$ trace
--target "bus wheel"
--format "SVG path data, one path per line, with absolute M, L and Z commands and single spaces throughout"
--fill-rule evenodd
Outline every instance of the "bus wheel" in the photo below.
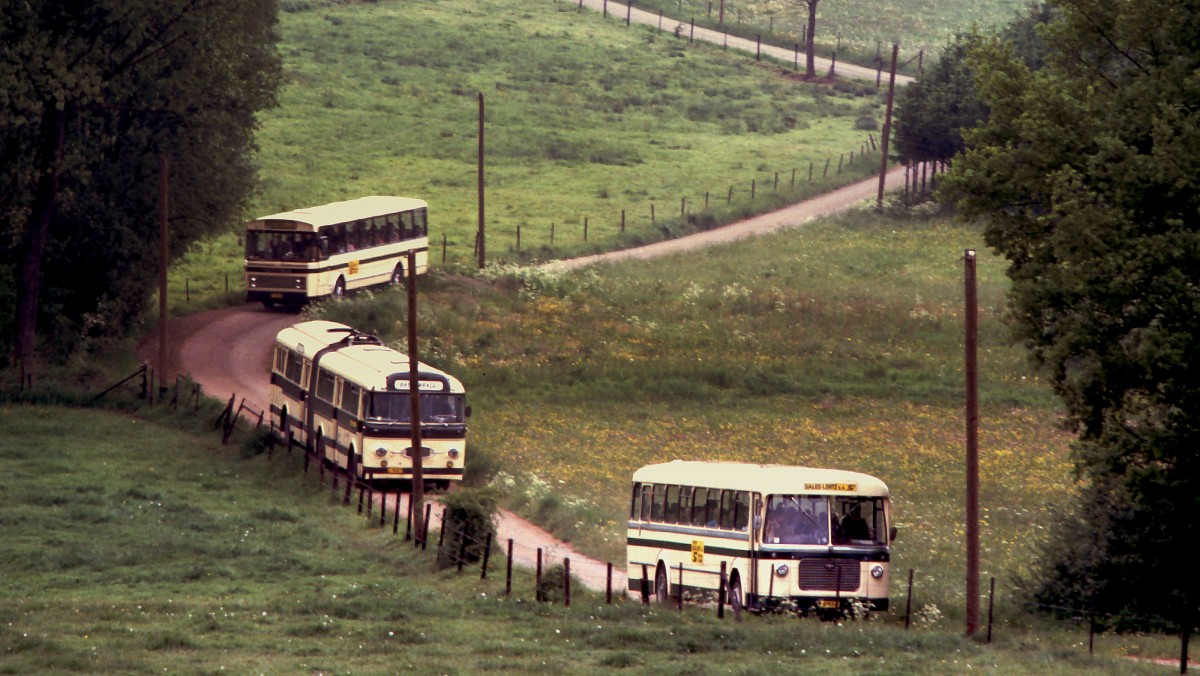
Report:
M 735 573 L 730 579 L 728 591 L 729 603 L 737 613 L 744 608 L 743 593 L 740 577 Z
M 354 455 L 354 460 L 356 477 L 360 481 L 364 479 L 364 472 L 362 464 L 363 460 L 361 455 Z M 354 452 L 353 447 L 351 451 L 352 455 Z
M 332 297 L 336 300 L 342 300 L 345 298 L 346 288 L 344 278 L 339 277 L 334 286 L 332 292 Z
M 656 570 L 654 591 L 656 601 L 661 604 L 665 604 L 670 601 L 669 592 L 669 585 L 665 568 L 660 564 Z
M 390 281 L 391 285 L 398 286 L 403 283 L 406 277 L 403 264 L 398 264 L 392 274 Z

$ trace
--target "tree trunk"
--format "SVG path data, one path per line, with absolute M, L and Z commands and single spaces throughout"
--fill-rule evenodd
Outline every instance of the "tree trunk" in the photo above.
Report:
M 819 0 L 806 0 L 808 11 L 808 23 L 806 53 L 806 78 L 811 79 L 815 77 L 815 46 L 816 12 Z
M 41 268 L 48 239 L 52 215 L 59 186 L 60 168 L 65 142 L 66 111 L 59 109 L 54 100 L 44 102 L 40 133 L 40 147 L 35 169 L 38 173 L 31 212 L 22 237 L 21 270 L 18 279 L 16 325 L 13 360 L 24 374 L 32 374 L 36 352 L 36 326 L 41 277 Z

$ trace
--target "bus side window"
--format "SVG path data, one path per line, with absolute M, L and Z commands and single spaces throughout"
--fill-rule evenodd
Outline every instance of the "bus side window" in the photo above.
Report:
M 706 519 L 705 526 L 711 528 L 719 526 L 720 501 L 721 493 L 720 489 L 713 489 L 709 488 L 707 494 Z
M 734 527 L 738 530 L 746 530 L 749 523 L 750 507 L 750 494 L 745 491 L 738 491 L 736 497 Z
M 720 520 L 719 527 L 723 529 L 734 529 L 735 504 L 736 491 L 730 490 L 724 490 L 722 494 Z
M 677 523 L 679 519 L 680 508 L 680 487 L 677 485 L 671 485 L 667 487 L 666 507 L 664 519 L 667 523 Z
M 335 379 L 333 375 L 323 369 L 318 370 L 316 395 L 319 399 L 332 404 L 334 400 L 335 383 Z
M 427 230 L 426 209 L 419 209 L 414 212 L 414 232 L 413 237 L 421 237 L 426 236 Z
M 294 383 L 302 384 L 303 361 L 299 354 L 290 353 L 287 357 L 287 370 L 285 374 L 286 378 Z
M 657 522 L 663 522 L 666 493 L 666 486 L 662 484 L 654 484 L 653 499 L 651 513 L 651 520 Z
M 640 506 L 641 484 L 635 482 L 632 487 L 630 518 L 632 520 L 636 520 L 640 514 Z
M 702 487 L 697 487 L 693 489 L 693 504 L 690 522 L 692 525 L 702 527 L 706 525 L 706 520 L 705 513 L 707 496 L 706 498 L 707 489 Z
M 688 525 L 692 524 L 692 509 L 693 493 L 694 489 L 690 486 L 681 486 L 680 491 L 680 506 L 678 523 Z
M 360 387 L 345 381 L 342 388 L 342 394 L 340 402 L 340 408 L 357 418 L 359 411 Z
M 641 487 L 641 503 L 640 507 L 641 511 L 640 516 L 642 521 L 648 521 L 651 517 L 651 511 L 653 500 L 653 484 L 643 484 Z
M 410 212 L 404 212 L 399 215 L 400 225 L 400 237 L 404 240 L 410 239 L 414 237 L 412 225 L 413 219 L 413 214 Z

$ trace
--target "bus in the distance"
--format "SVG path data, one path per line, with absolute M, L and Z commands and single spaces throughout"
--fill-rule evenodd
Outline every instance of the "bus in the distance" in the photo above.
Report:
M 896 530 L 889 526 L 890 509 L 887 485 L 872 476 L 843 470 L 725 462 L 675 461 L 643 467 L 633 474 L 631 509 L 627 526 L 627 556 L 629 591 L 639 593 L 646 590 L 661 602 L 685 597 L 716 598 L 724 563 L 728 602 L 754 611 L 781 608 L 800 611 L 847 612 L 855 605 L 867 610 L 888 609 L 890 545 Z
M 279 304 L 302 304 L 315 299 L 343 297 L 347 291 L 402 282 L 406 278 L 409 251 L 415 251 L 416 273 L 424 273 L 428 263 L 427 203 L 418 199 L 389 196 L 370 196 L 261 217 L 247 222 L 245 258 L 247 302 L 262 302 L 267 308 Z
M 335 322 L 319 320 L 298 323 L 279 332 L 274 345 L 271 374 L 271 421 L 279 434 L 306 446 L 324 461 L 348 470 L 360 479 L 411 479 L 413 454 L 410 396 L 410 365 L 408 356 L 384 345 L 380 339 Z M 462 478 L 465 465 L 466 416 L 465 391 L 459 379 L 418 361 L 422 468 L 424 478 L 444 487 Z

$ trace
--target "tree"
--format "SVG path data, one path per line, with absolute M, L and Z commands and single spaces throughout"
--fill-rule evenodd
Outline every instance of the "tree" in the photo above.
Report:
M 1061 528 L 1044 561 L 1047 572 L 1037 593 L 1040 600 L 1140 618 L 1169 614 L 1180 626 L 1193 627 L 1200 589 L 1187 555 L 1200 532 L 1195 515 L 1200 509 L 1200 361 L 1191 356 L 1200 339 L 1200 82 L 1200 8 L 1188 0 L 1065 0 L 1057 3 L 1058 17 L 1046 27 L 1046 65 L 1034 71 L 1000 40 L 985 41 L 971 55 L 980 97 L 990 111 L 989 118 L 964 136 L 968 146 L 942 185 L 968 218 L 982 219 L 987 244 L 1009 260 L 1010 303 L 1018 334 L 1051 381 L 1079 438 L 1073 448 L 1084 497 L 1073 523 Z
M 961 130 L 972 128 L 987 116 L 987 109 L 976 94 L 972 71 L 967 67 L 965 58 L 971 43 L 970 36 L 959 36 L 942 54 L 938 61 L 920 78 L 897 92 L 894 115 L 893 156 L 902 162 L 950 161 L 965 149 Z
M 807 12 L 807 24 L 805 45 L 806 55 L 806 78 L 811 79 L 816 76 L 815 63 L 815 34 L 817 23 L 817 6 L 821 0 L 775 0 L 786 6 L 795 7 L 804 7 Z M 769 0 L 765 6 L 774 9 L 775 3 Z
M 274 0 L 103 0 L 83 4 L 58 0 L 0 0 L 0 82 L 4 104 L 0 111 L 0 212 L 6 241 L 0 252 L 0 267 L 8 269 L 15 287 L 13 358 L 27 369 L 31 368 L 39 329 L 54 329 L 56 341 L 69 343 L 87 331 L 120 331 L 142 307 L 156 272 L 157 156 L 170 155 L 172 167 L 172 251 L 179 252 L 194 240 L 223 228 L 240 215 L 253 184 L 250 160 L 256 113 L 274 104 L 280 73 L 275 31 L 277 12 Z
M 894 117 L 893 156 L 901 162 L 918 162 L 937 161 L 949 163 L 966 148 L 961 132 L 975 126 L 988 115 L 988 109 L 980 99 L 974 83 L 975 75 L 967 58 L 972 48 L 982 37 L 976 34 L 959 34 L 941 53 L 937 61 L 920 78 L 897 93 Z M 1041 67 L 1046 48 L 1039 35 L 1037 27 L 1049 23 L 1053 10 L 1045 3 L 1032 6 L 1019 15 L 998 34 L 999 38 L 1009 45 L 1024 63 L 1033 70 Z

